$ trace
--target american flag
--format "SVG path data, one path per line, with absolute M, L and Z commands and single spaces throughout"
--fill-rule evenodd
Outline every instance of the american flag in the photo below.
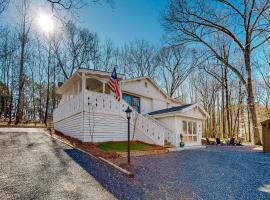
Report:
M 121 97 L 121 94 L 119 85 L 117 77 L 116 69 L 114 68 L 109 81 L 107 84 L 110 89 L 114 92 L 116 100 L 120 101 Z

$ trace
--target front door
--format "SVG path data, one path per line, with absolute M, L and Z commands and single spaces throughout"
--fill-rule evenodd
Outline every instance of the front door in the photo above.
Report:
M 182 133 L 184 142 L 187 144 L 197 143 L 198 141 L 198 129 L 197 125 L 198 125 L 196 121 L 183 120 L 182 123 Z

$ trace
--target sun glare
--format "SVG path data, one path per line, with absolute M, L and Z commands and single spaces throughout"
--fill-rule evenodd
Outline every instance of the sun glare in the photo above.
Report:
M 38 19 L 38 23 L 42 30 L 46 32 L 52 32 L 54 27 L 54 24 L 52 19 L 51 16 L 43 14 L 41 14 Z

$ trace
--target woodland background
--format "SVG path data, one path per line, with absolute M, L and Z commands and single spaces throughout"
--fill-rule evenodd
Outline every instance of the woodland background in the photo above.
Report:
M 55 92 L 59 82 L 63 82 L 67 79 L 79 68 L 87 68 L 101 70 L 110 72 L 115 67 L 118 73 L 125 74 L 126 78 L 142 76 L 148 76 L 154 79 L 169 95 L 186 103 L 200 103 L 211 116 L 205 123 L 204 137 L 231 137 L 235 135 L 249 141 L 260 144 L 259 129 L 260 121 L 269 118 L 269 104 L 270 82 L 269 73 L 270 58 L 269 54 L 270 34 L 270 2 L 266 0 L 250 0 L 236 1 L 216 0 L 202 1 L 198 0 L 188 1 L 181 0 L 169 1 L 167 6 L 161 13 L 160 23 L 164 28 L 165 36 L 163 45 L 156 46 L 143 39 L 138 39 L 127 44 L 120 46 L 109 39 L 101 43 L 97 34 L 91 30 L 81 27 L 77 20 L 80 8 L 84 6 L 90 6 L 95 3 L 109 4 L 112 8 L 118 5 L 111 1 L 104 1 L 94 0 L 90 2 L 83 1 L 55 0 L 0 0 L 0 17 L 6 14 L 11 9 L 17 20 L 11 24 L 0 24 L 0 115 L 2 124 L 35 123 L 47 123 L 51 121 L 53 109 L 57 107 L 59 97 Z M 58 28 L 51 33 L 43 33 L 35 22 L 37 7 L 41 7 L 53 15 L 54 24 Z

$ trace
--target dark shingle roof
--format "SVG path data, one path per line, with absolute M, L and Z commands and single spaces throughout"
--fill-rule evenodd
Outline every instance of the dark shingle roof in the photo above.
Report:
M 192 104 L 185 104 L 187 105 L 183 105 L 169 108 L 155 111 L 148 113 L 149 115 L 153 115 L 167 113 L 178 111 L 182 110 L 188 107 L 194 105 Z

